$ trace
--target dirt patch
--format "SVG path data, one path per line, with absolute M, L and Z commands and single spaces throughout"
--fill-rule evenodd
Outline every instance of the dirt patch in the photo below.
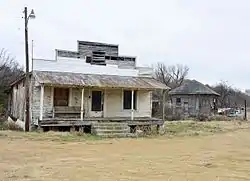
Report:
M 54 140 L 50 138 L 46 140 L 44 135 L 40 134 L 44 139 L 30 139 L 30 134 L 15 132 L 1 132 L 0 141 L 0 180 L 8 181 L 12 180 L 33 181 L 43 180 L 50 181 L 72 180 L 76 181 L 89 180 L 148 180 L 152 181 L 157 180 L 201 180 L 205 181 L 218 180 L 232 181 L 243 180 L 249 180 L 250 176 L 249 167 L 250 169 L 250 129 L 245 129 L 236 131 L 206 136 L 194 136 L 175 137 L 171 139 L 164 137 L 160 137 L 152 139 L 143 138 L 135 139 L 123 139 L 93 140 L 87 139 L 79 141 L 59 140 Z M 53 133 L 50 133 L 49 137 L 59 137 Z

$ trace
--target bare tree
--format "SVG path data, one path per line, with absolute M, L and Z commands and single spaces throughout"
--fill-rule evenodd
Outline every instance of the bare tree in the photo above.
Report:
M 23 72 L 21 68 L 17 62 L 15 61 L 14 57 L 12 57 L 10 53 L 9 53 L 4 49 L 0 49 L 0 114 L 3 113 L 3 108 L 7 106 L 7 102 L 8 98 L 7 94 L 5 92 L 6 89 L 9 88 L 10 84 L 11 83 L 17 79 Z
M 8 50 L 2 49 L 0 51 L 0 87 L 6 87 L 19 76 L 23 73 L 22 69 L 21 68 L 17 62 L 16 63 L 15 58 L 10 55 L 11 54 L 6 51 Z
M 220 94 L 220 98 L 219 96 L 218 100 L 221 107 L 230 107 L 233 103 L 231 99 L 232 96 L 236 96 L 237 92 L 234 90 L 233 90 L 232 86 L 227 83 L 229 82 L 223 81 L 222 80 L 219 84 L 214 87 L 213 86 L 213 90 Z
M 157 63 L 156 67 L 155 68 L 155 75 L 156 79 L 157 79 L 166 85 L 172 88 L 175 88 L 181 85 L 187 76 L 189 72 L 189 68 L 185 65 L 178 64 L 174 65 L 172 65 L 168 66 L 163 63 Z
M 167 86 L 173 89 L 181 85 L 187 76 L 189 71 L 189 69 L 187 66 L 179 64 L 166 66 L 168 65 L 165 64 L 160 62 L 156 64 L 156 65 L 154 68 L 154 73 L 155 78 Z M 153 100 L 159 100 L 155 102 L 157 106 L 154 106 L 153 104 L 153 112 L 154 116 L 162 116 L 163 106 L 163 92 L 159 91 L 154 91 L 153 94 Z M 165 110 L 165 115 L 168 111 L 168 115 L 170 110 L 164 108 Z M 169 97 L 165 97 L 165 101 L 169 101 Z

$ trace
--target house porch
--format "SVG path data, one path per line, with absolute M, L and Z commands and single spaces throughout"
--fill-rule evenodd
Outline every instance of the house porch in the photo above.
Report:
M 118 124 L 123 125 L 124 128 L 139 126 L 161 125 L 164 123 L 159 119 L 152 118 L 152 91 L 161 89 L 162 90 L 169 88 L 151 78 L 110 75 L 85 74 L 60 72 L 35 72 L 34 75 L 36 81 L 33 88 L 32 113 L 32 123 L 38 127 L 46 128 L 57 127 L 81 127 L 86 126 L 99 128 L 101 125 L 106 128 L 105 124 Z
M 68 130 L 75 129 L 90 132 L 83 128 L 87 128 L 92 132 L 94 125 L 105 123 L 119 123 L 126 124 L 132 133 L 135 127 L 144 127 L 159 126 L 163 125 L 162 119 L 152 118 L 151 113 L 152 113 L 151 90 L 126 89 L 108 88 L 73 87 L 61 86 L 49 86 L 41 85 L 39 93 L 40 97 L 39 118 L 36 125 L 45 131 L 50 130 Z

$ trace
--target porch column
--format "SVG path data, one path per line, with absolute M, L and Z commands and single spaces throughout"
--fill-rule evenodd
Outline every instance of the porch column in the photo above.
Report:
M 134 90 L 132 90 L 131 93 L 132 94 L 131 97 L 131 120 L 134 120 Z
M 162 120 L 165 121 L 165 106 L 166 96 L 166 92 L 167 91 L 163 90 L 163 98 L 162 102 L 163 100 L 162 105 Z
M 52 112 L 52 118 L 56 117 L 55 116 L 54 103 L 54 87 L 51 87 L 51 98 Z
M 42 120 L 43 118 L 43 109 L 44 95 L 44 85 L 41 85 L 40 96 L 40 115 L 39 119 Z
M 83 120 L 84 106 L 84 88 L 82 88 L 81 102 L 81 120 Z

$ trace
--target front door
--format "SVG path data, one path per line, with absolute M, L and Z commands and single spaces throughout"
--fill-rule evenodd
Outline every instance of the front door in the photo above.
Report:
M 91 102 L 91 115 L 94 117 L 102 117 L 103 113 L 103 98 L 102 91 L 92 91 Z

